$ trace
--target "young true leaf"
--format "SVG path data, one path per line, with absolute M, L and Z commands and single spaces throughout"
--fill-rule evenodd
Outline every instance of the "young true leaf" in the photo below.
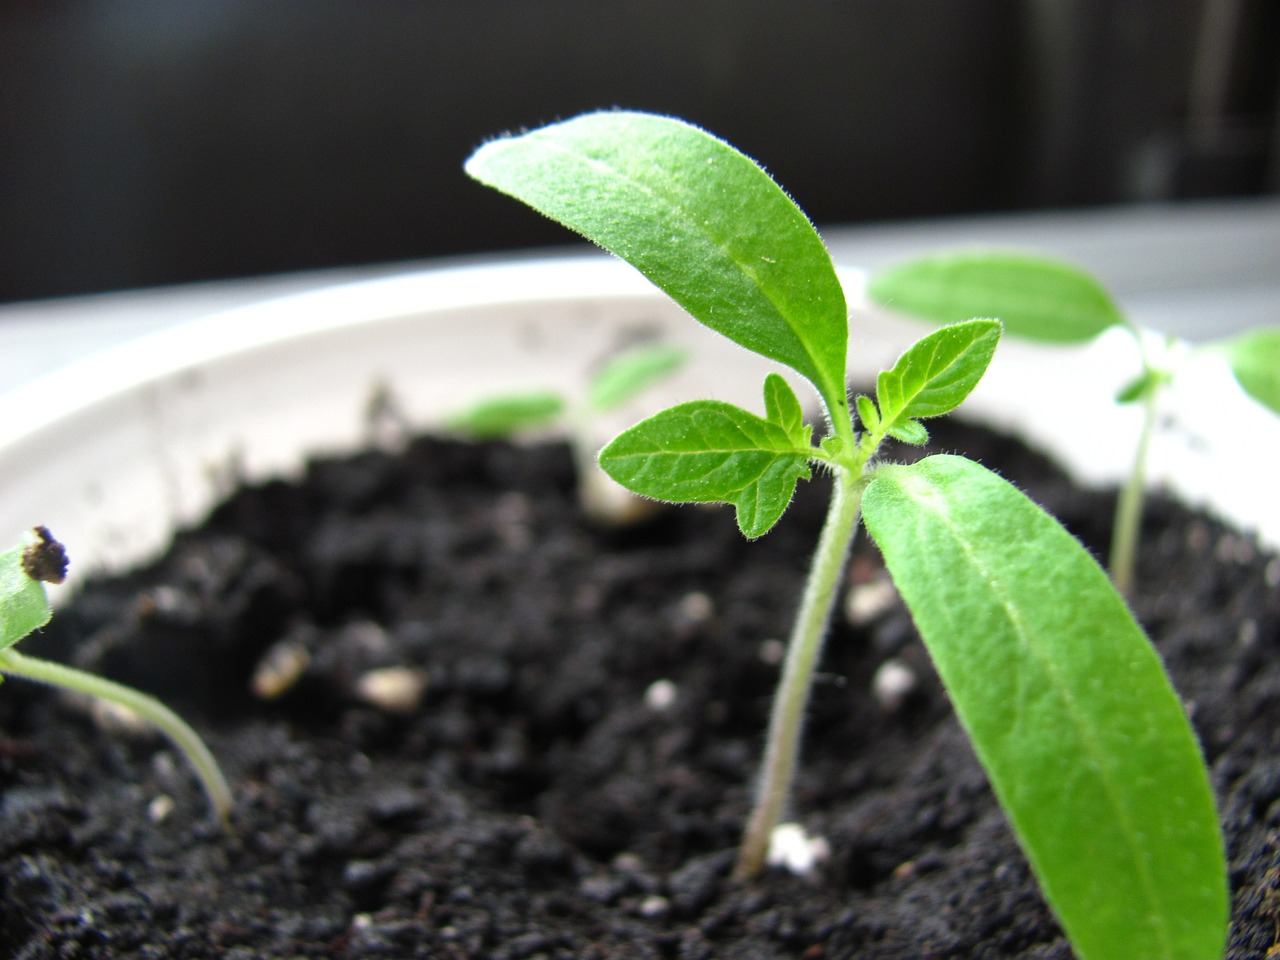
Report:
M 735 505 L 738 524 L 745 536 L 753 538 L 763 535 L 775 524 L 790 503 L 797 481 L 809 477 L 810 448 L 798 446 L 782 426 L 728 403 L 707 400 L 682 404 L 664 411 L 624 431 L 600 452 L 599 463 L 608 475 L 635 493 L 671 502 L 726 502 Z
M 877 379 L 877 400 L 880 418 L 892 434 L 894 425 L 916 419 L 940 416 L 956 408 L 973 389 L 986 371 L 1000 338 L 1001 324 L 993 320 L 972 320 L 941 328 L 918 341 L 902 355 L 891 370 L 881 372 Z
M 873 433 L 881 432 L 881 420 L 874 402 L 868 397 L 864 395 L 858 395 L 855 399 L 855 404 L 859 420 L 864 430 Z
M 917 420 L 899 420 L 886 431 L 888 435 L 904 443 L 918 446 L 926 444 L 929 439 L 928 429 Z
M 778 425 L 797 447 L 807 448 L 812 442 L 812 429 L 804 421 L 803 409 L 793 390 L 784 378 L 775 373 L 770 373 L 766 378 L 764 386 L 764 398 L 767 420 Z
M 844 378 L 847 344 L 846 302 L 827 249 L 801 210 L 752 159 L 701 129 L 676 119 L 640 113 L 616 111 L 593 113 L 483 145 L 467 162 L 466 170 L 473 178 L 519 199 L 631 263 L 699 321 L 749 349 L 794 368 L 816 386 L 834 417 L 846 406 Z
M 1208 778 L 1194 735 L 1156 654 L 1100 568 L 1061 526 L 1008 483 L 968 459 L 938 455 L 911 465 L 875 468 L 863 501 L 864 518 L 906 603 L 1048 898 L 1082 960 L 1213 960 L 1222 954 L 1228 903 L 1223 852 Z
M 446 425 L 450 428 L 476 437 L 487 438 L 506 437 L 518 432 L 546 425 L 557 419 L 566 409 L 565 401 L 559 394 L 548 391 L 535 391 L 523 394 L 514 394 L 487 398 L 448 419 Z
M 1245 391 L 1256 400 L 1280 415 L 1280 328 L 1272 327 L 1254 330 L 1213 345 L 1212 348 L 1224 355 L 1235 377 Z
M 669 344 L 648 344 L 624 351 L 609 359 L 591 380 L 586 400 L 587 408 L 595 412 L 603 412 L 615 409 L 650 387 L 671 375 L 686 362 L 688 354 L 685 349 Z
M 896 311 L 947 324 L 979 317 L 1000 318 L 1008 333 L 1034 340 L 1063 343 L 1089 341 L 1110 326 L 1126 323 L 1123 315 L 1106 290 L 1089 274 L 1073 266 L 1051 259 L 1001 251 L 962 251 L 929 256 L 879 271 L 869 281 L 867 294 L 873 301 Z

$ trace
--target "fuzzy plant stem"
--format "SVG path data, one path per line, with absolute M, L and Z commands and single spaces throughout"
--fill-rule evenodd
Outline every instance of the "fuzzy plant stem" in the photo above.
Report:
M 218 820 L 226 826 L 232 807 L 231 793 L 226 780 L 208 748 L 196 732 L 174 712 L 153 697 L 113 681 L 57 663 L 21 654 L 11 648 L 0 652 L 0 673 L 11 675 L 87 694 L 119 705 L 133 711 L 155 726 L 173 742 L 192 764 Z
M 1147 389 L 1142 398 L 1143 420 L 1133 466 L 1117 501 L 1109 561 L 1109 569 L 1114 586 L 1121 595 L 1128 595 L 1133 583 L 1144 503 L 1148 451 L 1157 415 L 1157 389 Z
M 734 872 L 735 878 L 746 879 L 759 875 L 765 864 L 771 836 L 786 808 L 798 759 L 803 722 L 814 670 L 820 655 L 835 596 L 856 529 L 863 491 L 855 473 L 837 468 L 831 502 L 813 560 L 787 649 L 782 678 L 773 704 L 762 771 L 754 807 L 745 830 Z

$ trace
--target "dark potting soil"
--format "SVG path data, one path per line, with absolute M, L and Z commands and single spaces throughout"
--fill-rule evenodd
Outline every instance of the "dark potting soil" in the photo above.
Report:
M 748 885 L 728 877 L 756 766 L 779 654 L 823 512 L 824 481 L 808 484 L 774 533 L 748 544 L 727 509 L 670 508 L 638 528 L 604 533 L 585 522 L 575 501 L 570 455 L 561 446 L 473 446 L 421 439 L 404 452 L 314 463 L 300 486 L 274 482 L 239 493 L 149 569 L 88 583 L 27 651 L 71 660 L 158 693 L 206 734 L 237 794 L 233 834 L 218 832 L 185 765 L 163 741 L 128 733 L 43 688 L 12 681 L 0 690 L 0 956 L 20 958 L 807 958 L 1069 958 L 1070 950 L 1042 899 L 904 611 L 893 598 L 855 625 L 842 615 L 833 626 L 814 696 L 794 805 L 798 820 L 830 844 L 831 857 L 809 878 L 777 870 Z M 1204 742 L 1228 839 L 1234 902 L 1231 958 L 1275 957 L 1280 925 L 1280 560 L 1259 555 L 1249 540 L 1161 500 L 1151 504 L 1134 608 L 1156 642 Z M 953 423 L 934 426 L 939 444 L 989 463 L 1051 509 L 1097 554 L 1104 553 L 1112 497 L 1078 490 L 1018 446 Z M 916 688 L 898 704 L 872 696 L 873 676 L 890 659 L 916 677 Z M 884 570 L 865 538 L 852 558 L 849 580 L 874 600 Z

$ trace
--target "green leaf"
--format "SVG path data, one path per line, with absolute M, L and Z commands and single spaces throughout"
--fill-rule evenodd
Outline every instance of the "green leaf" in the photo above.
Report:
M 620 484 L 638 494 L 672 502 L 724 502 L 734 504 L 740 530 L 749 538 L 759 537 L 772 528 L 790 503 L 798 479 L 808 479 L 810 449 L 798 448 L 781 426 L 728 403 L 710 400 L 689 402 L 667 409 L 623 432 L 601 451 L 599 461 L 603 470 Z
M 878 271 L 868 283 L 868 296 L 875 302 L 899 312 L 942 323 L 952 323 L 978 317 L 1000 318 L 1010 334 L 1033 340 L 1062 343 L 1089 341 L 1110 326 L 1126 323 L 1123 314 L 1102 285 L 1094 277 L 1074 266 L 1047 258 L 1002 251 L 960 251 L 929 256 Z
M 888 435 L 902 442 L 912 445 L 920 446 L 928 443 L 929 436 L 928 431 L 918 420 L 906 420 L 898 423 L 888 429 Z
M 524 430 L 546 425 L 560 416 L 565 411 L 565 401 L 559 394 L 549 391 L 537 391 L 524 394 L 516 394 L 487 398 L 448 419 L 445 424 L 450 429 L 477 437 L 486 438 L 507 437 Z
M 644 113 L 616 111 L 589 114 L 483 145 L 468 161 L 465 169 L 475 179 L 519 199 L 631 263 L 699 321 L 752 351 L 790 366 L 814 383 L 835 416 L 846 406 L 844 380 L 847 344 L 847 314 L 843 292 L 824 244 L 800 209 L 755 162 L 717 137 L 682 121 Z
M 882 422 L 891 434 L 897 423 L 912 419 L 935 417 L 954 410 L 977 385 L 989 365 L 1000 338 L 1001 324 L 993 320 L 972 320 L 941 328 L 924 337 L 904 352 L 891 370 L 881 372 L 877 379 L 877 401 Z
M 1082 960 L 1215 960 L 1223 955 L 1228 905 L 1223 847 L 1207 773 L 1196 739 L 1157 655 L 1099 566 L 1056 521 L 996 474 L 964 458 L 937 455 L 910 466 L 877 467 L 863 497 L 864 520 L 910 610 L 981 761 L 1046 894 Z
M 764 398 L 767 420 L 778 425 L 796 446 L 807 447 L 812 443 L 812 428 L 805 423 L 802 406 L 791 387 L 783 377 L 775 373 L 770 373 L 766 378 L 764 386 Z
M 1236 379 L 1249 395 L 1275 412 L 1280 414 L 1280 328 L 1271 327 L 1253 330 L 1233 338 L 1213 344 L 1211 348 L 1224 355 Z
M 669 344 L 647 344 L 624 351 L 611 358 L 592 379 L 588 391 L 587 406 L 594 411 L 603 412 L 620 406 L 650 387 L 670 376 L 688 360 L 688 350 Z
M 874 402 L 868 397 L 864 395 L 858 395 L 855 399 L 855 404 L 859 420 L 864 430 L 873 433 L 879 432 L 881 422 L 879 414 Z
M 0 650 L 7 648 L 48 622 L 51 617 L 51 609 L 46 596 L 44 585 L 28 576 L 22 566 L 22 555 L 26 545 L 20 545 L 0 555 Z

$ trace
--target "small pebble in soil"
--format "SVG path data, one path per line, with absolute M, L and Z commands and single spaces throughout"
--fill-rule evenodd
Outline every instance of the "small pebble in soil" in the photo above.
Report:
M 890 611 L 895 605 L 897 598 L 897 592 L 891 581 L 886 578 L 879 578 L 866 583 L 858 584 L 849 589 L 845 598 L 844 611 L 847 622 L 852 626 L 861 627 L 871 624 Z
M 767 665 L 774 666 L 780 664 L 785 656 L 787 646 L 780 640 L 771 638 L 761 642 L 758 649 L 758 656 L 761 662 Z
M 311 659 L 309 652 L 303 645 L 291 640 L 283 640 L 271 646 L 256 665 L 250 681 L 250 689 L 257 698 L 264 700 L 277 699 L 294 686 L 309 666 Z
M 414 713 L 421 704 L 428 685 L 428 675 L 423 671 L 401 666 L 392 666 L 369 670 L 358 678 L 355 685 L 355 695 L 365 702 L 389 713 L 405 715 Z
M 767 862 L 770 866 L 781 867 L 798 876 L 808 876 L 820 864 L 830 857 L 830 845 L 824 837 L 809 835 L 799 823 L 787 822 L 775 827 L 770 837 Z
M 672 707 L 676 700 L 678 692 L 676 684 L 666 679 L 659 679 L 650 684 L 644 694 L 645 704 L 651 709 L 659 712 L 664 711 Z
M 896 712 L 917 687 L 918 679 L 915 671 L 898 659 L 885 660 L 877 669 L 872 680 L 872 691 L 877 704 L 888 713 Z

